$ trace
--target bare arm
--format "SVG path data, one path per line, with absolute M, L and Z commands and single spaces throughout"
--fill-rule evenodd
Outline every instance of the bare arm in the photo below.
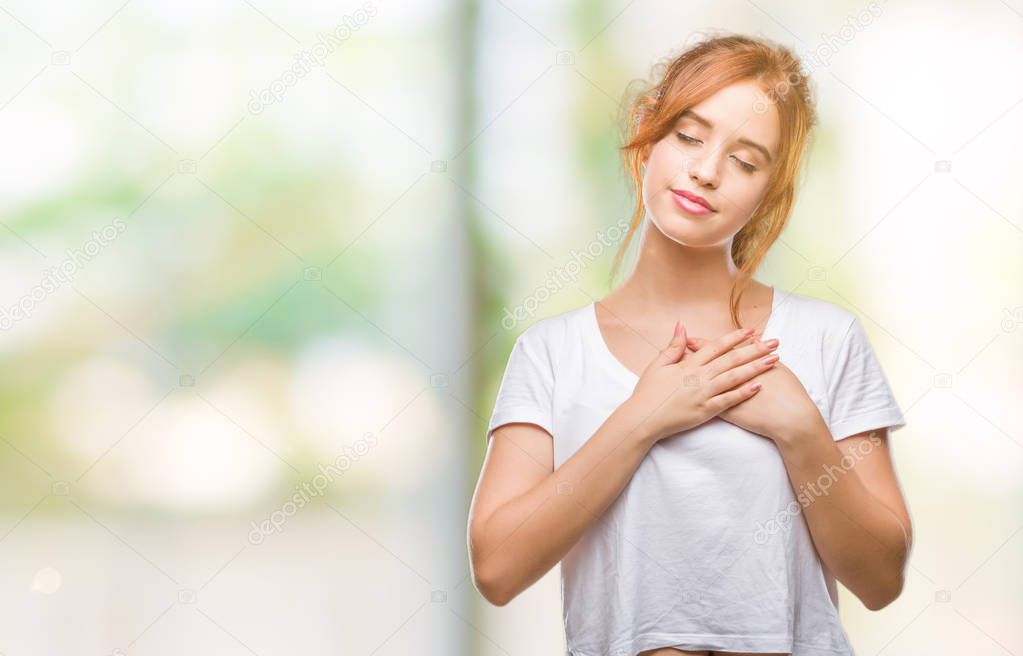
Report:
M 484 597 L 496 605 L 504 605 L 539 579 L 563 558 L 584 532 L 619 495 L 653 444 L 645 432 L 636 428 L 642 423 L 635 406 L 626 402 L 612 413 L 600 428 L 557 470 L 553 470 L 553 440 L 546 431 L 533 424 L 507 424 L 494 431 L 470 513 L 469 547 L 476 586 Z
M 835 442 L 822 419 L 815 427 L 778 443 L 794 489 L 802 491 L 808 502 L 803 511 L 817 550 L 831 572 L 871 610 L 880 610 L 900 595 L 912 542 L 911 521 L 890 458 L 886 429 L 858 434 Z

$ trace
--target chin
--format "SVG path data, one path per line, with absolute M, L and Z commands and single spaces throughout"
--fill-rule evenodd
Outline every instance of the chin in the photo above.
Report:
M 687 218 L 672 217 L 667 223 L 661 222 L 655 222 L 655 227 L 668 239 L 681 245 L 694 248 L 709 247 L 714 245 L 720 241 L 716 238 L 716 231 L 712 233 L 698 226 L 694 226 Z

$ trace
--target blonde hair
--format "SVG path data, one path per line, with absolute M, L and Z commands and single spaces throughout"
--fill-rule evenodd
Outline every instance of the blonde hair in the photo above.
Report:
M 648 148 L 659 141 L 671 130 L 680 114 L 723 88 L 742 81 L 750 81 L 760 86 L 768 98 L 763 102 L 764 112 L 771 104 L 777 109 L 781 127 L 780 150 L 764 197 L 747 222 L 733 238 L 731 253 L 739 272 L 730 294 L 730 314 L 734 326 L 740 327 L 737 309 L 742 295 L 770 247 L 782 232 L 794 205 L 796 179 L 810 132 L 818 120 L 808 77 L 803 71 L 798 57 L 789 49 L 763 38 L 728 33 L 700 42 L 654 67 L 664 71 L 653 85 L 647 85 L 626 104 L 627 118 L 619 151 L 636 193 L 636 205 L 629 227 L 612 265 L 611 277 L 616 276 L 625 252 L 646 213 L 642 195 L 643 159 Z

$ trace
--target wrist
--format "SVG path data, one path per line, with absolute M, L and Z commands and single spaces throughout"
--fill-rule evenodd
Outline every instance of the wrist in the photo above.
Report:
M 651 446 L 663 437 L 663 430 L 655 424 L 653 410 L 641 398 L 631 394 L 618 408 L 615 412 L 622 423 L 630 438 L 641 443 Z

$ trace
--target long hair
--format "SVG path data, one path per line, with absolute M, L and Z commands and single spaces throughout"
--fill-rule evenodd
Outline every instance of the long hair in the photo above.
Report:
M 733 83 L 750 81 L 758 85 L 766 96 L 753 111 L 767 111 L 771 104 L 777 109 L 781 128 L 780 151 L 764 197 L 747 222 L 733 238 L 731 253 L 739 272 L 730 294 L 730 313 L 733 325 L 739 328 L 738 311 L 739 300 L 770 247 L 782 232 L 794 205 L 796 180 L 809 134 L 817 121 L 815 105 L 808 78 L 795 54 L 787 48 L 760 37 L 728 34 L 700 42 L 655 66 L 654 84 L 644 86 L 627 104 L 620 153 L 636 194 L 636 204 L 627 232 L 616 254 L 611 271 L 612 279 L 618 271 L 623 256 L 646 213 L 642 192 L 643 158 L 648 149 L 667 135 L 682 112 Z

